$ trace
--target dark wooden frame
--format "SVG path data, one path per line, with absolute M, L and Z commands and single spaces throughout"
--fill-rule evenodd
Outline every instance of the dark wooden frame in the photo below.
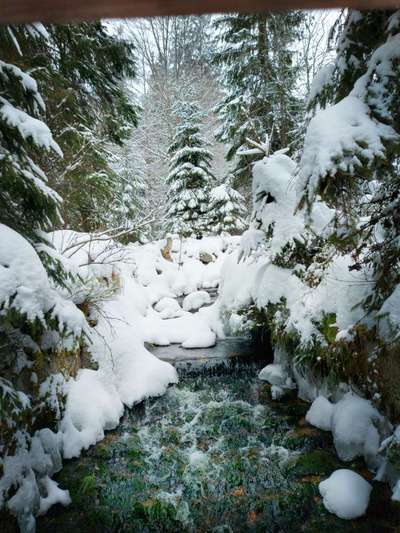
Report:
M 102 18 L 116 18 L 173 15 L 182 15 L 234 11 L 249 12 L 306 8 L 329 8 L 352 7 L 362 9 L 400 7 L 400 0 L 0 0 L 0 23 L 18 23 L 39 21 L 48 22 L 71 22 L 85 20 L 94 20 Z

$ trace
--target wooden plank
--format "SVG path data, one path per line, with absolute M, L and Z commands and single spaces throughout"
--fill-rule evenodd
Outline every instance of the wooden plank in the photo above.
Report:
M 271 10 L 280 10 L 300 8 L 328 8 L 351 7 L 363 9 L 400 7 L 400 0 L 0 0 L 0 23 L 17 23 L 38 21 L 47 22 L 71 22 L 85 20 L 95 20 L 101 18 L 113 18 L 136 17 L 170 15 L 181 15 L 224 12 L 230 11 L 253 12 Z

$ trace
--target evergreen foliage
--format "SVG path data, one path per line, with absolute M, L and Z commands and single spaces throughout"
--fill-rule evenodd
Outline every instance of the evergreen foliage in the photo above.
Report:
M 0 60 L 0 171 L 2 183 L 0 195 L 0 372 L 3 376 L 0 382 L 0 441 L 2 451 L 7 451 L 17 445 L 17 440 L 29 442 L 29 434 L 44 412 L 53 410 L 39 394 L 39 388 L 46 377 L 44 366 L 50 362 L 56 352 L 64 351 L 65 358 L 78 347 L 86 324 L 84 316 L 71 301 L 54 288 L 57 284 L 64 285 L 67 277 L 46 237 L 46 233 L 60 223 L 59 210 L 61 199 L 47 184 L 47 178 L 44 172 L 34 161 L 40 152 L 50 156 L 52 150 L 60 158 L 62 153 L 49 128 L 41 119 L 45 111 L 45 105 L 35 79 L 13 63 Z M 22 57 L 22 45 L 35 47 L 48 36 L 43 27 L 39 24 L 17 28 L 0 27 L 0 40 L 4 53 L 8 59 L 13 55 Z M 27 391 L 27 382 L 33 390 L 32 397 L 19 389 Z M 17 422 L 21 434 L 14 430 Z
M 314 114 L 307 127 L 301 161 L 298 166 L 280 151 L 255 164 L 253 171 L 253 199 L 254 207 L 251 229 L 242 236 L 239 258 L 244 260 L 250 252 L 261 264 L 250 293 L 255 295 L 255 305 L 240 312 L 257 326 L 267 330 L 276 346 L 284 350 L 292 365 L 317 379 L 331 380 L 333 386 L 344 380 L 386 407 L 399 406 L 391 394 L 393 373 L 398 374 L 398 363 L 393 361 L 393 354 L 399 354 L 400 324 L 400 226 L 398 214 L 400 193 L 399 170 L 400 126 L 398 104 L 400 85 L 400 11 L 361 12 L 350 11 L 336 23 L 334 35 L 338 46 L 335 62 L 325 67 L 312 85 L 309 109 Z
M 245 221 L 246 211 L 244 199 L 240 193 L 232 187 L 233 180 L 233 176 L 229 174 L 222 183 L 212 189 L 210 195 L 210 215 L 213 232 L 219 234 L 223 233 L 234 234 L 239 234 L 245 229 L 246 225 Z
M 135 76 L 135 66 L 132 44 L 114 36 L 102 22 L 74 24 L 42 26 L 37 38 L 28 42 L 24 39 L 19 40 L 22 55 L 16 58 L 15 64 L 34 70 L 46 104 L 46 121 L 63 153 L 63 159 L 40 154 L 33 159 L 45 170 L 53 189 L 63 197 L 61 209 L 64 223 L 73 229 L 92 230 L 107 225 L 107 211 L 113 199 L 113 189 L 118 186 L 118 181 L 109 164 L 109 143 L 121 144 L 136 123 L 136 110 L 124 81 Z
M 200 131 L 202 116 L 197 104 L 192 102 L 181 102 L 176 107 L 176 114 L 179 120 L 174 139 L 168 150 L 170 157 L 170 169 L 167 179 L 169 188 L 168 197 L 168 211 L 167 215 L 170 225 L 171 231 L 183 236 L 194 234 L 200 238 L 203 234 L 209 230 L 209 195 L 213 177 L 210 171 L 210 164 L 212 156 Z
M 148 213 L 149 206 L 146 196 L 146 185 L 144 179 L 144 169 L 145 163 L 137 151 L 137 145 L 125 141 L 122 147 L 118 147 L 113 158 L 112 167 L 118 178 L 117 187 L 113 190 L 114 197 L 114 201 L 111 207 L 112 221 L 112 227 L 121 228 L 129 232 L 123 240 L 127 241 L 137 240 L 144 236 L 142 231 L 135 231 L 135 224 Z
M 2 59 L 0 63 L 0 155 L 0 167 L 2 183 L 0 194 L 0 222 L 14 229 L 25 236 L 33 243 L 39 241 L 39 231 L 47 231 L 60 222 L 59 213 L 60 197 L 48 187 L 46 174 L 34 162 L 36 152 L 42 150 L 48 155 L 53 151 L 58 158 L 62 157 L 61 149 L 54 140 L 48 127 L 40 119 L 45 111 L 45 104 L 39 92 L 36 80 L 17 66 L 4 60 L 20 53 L 21 49 L 18 43 L 22 40 L 34 43 L 41 40 L 42 34 L 33 27 L 24 27 L 18 28 L 0 27 L 0 41 L 2 45 Z
M 355 261 L 354 269 L 370 268 L 377 288 L 366 303 L 368 309 L 379 310 L 385 300 L 393 293 L 400 282 L 399 257 L 400 225 L 398 215 L 400 204 L 399 158 L 400 152 L 400 116 L 398 104 L 400 93 L 400 18 L 399 11 L 350 11 L 343 21 L 339 21 L 336 27 L 337 57 L 324 81 L 313 89 L 313 97 L 310 102 L 310 109 L 322 108 L 309 125 L 299 177 L 301 204 L 311 206 L 318 194 L 336 211 L 336 247 L 343 251 L 352 251 Z M 330 140 L 329 151 L 325 155 L 324 148 L 315 141 L 327 111 L 341 123 L 330 125 L 338 131 Z
M 220 33 L 220 45 L 213 61 L 220 66 L 226 94 L 215 110 L 219 115 L 221 124 L 216 136 L 217 140 L 230 146 L 227 155 L 228 161 L 234 160 L 238 152 L 247 146 L 247 139 L 261 143 L 266 133 L 271 134 L 272 151 L 285 147 L 293 140 L 292 133 L 300 112 L 300 103 L 296 97 L 294 91 L 298 70 L 294 61 L 294 53 L 291 47 L 293 43 L 299 36 L 299 25 L 304 15 L 300 12 L 287 13 L 237 14 L 224 15 L 218 18 L 215 24 Z M 256 158 L 252 155 L 246 154 L 235 161 L 234 175 L 238 183 L 249 183 L 251 176 L 251 164 Z

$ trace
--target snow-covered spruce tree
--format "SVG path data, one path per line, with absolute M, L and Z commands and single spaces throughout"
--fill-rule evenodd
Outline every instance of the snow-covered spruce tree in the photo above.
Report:
M 107 227 L 108 223 L 107 211 L 113 200 L 114 191 L 118 182 L 109 164 L 109 144 L 121 144 L 129 135 L 132 128 L 136 123 L 136 109 L 124 80 L 135 77 L 135 64 L 132 44 L 116 35 L 102 22 L 86 23 L 59 25 L 46 25 L 43 29 L 48 38 L 32 43 L 29 53 L 18 59 L 24 67 L 35 69 L 37 81 L 42 88 L 43 97 L 46 102 L 48 124 L 64 155 L 63 161 L 56 157 L 38 155 L 35 160 L 45 171 L 52 188 L 64 198 L 61 211 L 65 226 L 86 231 Z
M 247 139 L 262 143 L 266 133 L 272 134 L 272 151 L 285 147 L 293 140 L 291 133 L 298 118 L 300 106 L 294 92 L 298 70 L 294 62 L 292 44 L 299 36 L 299 26 L 303 16 L 301 12 L 294 11 L 285 13 L 241 14 L 223 15 L 216 20 L 216 27 L 219 32 L 219 42 L 214 61 L 220 67 L 225 96 L 216 108 L 221 124 L 216 136 L 217 140 L 229 146 L 227 157 L 228 161 L 235 160 L 234 174 L 238 183 L 250 185 L 251 175 L 251 165 L 258 157 L 248 154 L 237 159 L 237 152 L 247 146 Z
M 21 531 L 34 531 L 34 514 L 38 512 L 40 497 L 37 481 L 51 475 L 61 467 L 60 444 L 54 433 L 44 427 L 55 429 L 62 399 L 62 380 L 59 374 L 60 389 L 53 385 L 49 369 L 71 371 L 76 363 L 77 347 L 86 324 L 84 316 L 73 304 L 55 289 L 55 282 L 64 279 L 60 264 L 55 261 L 45 233 L 59 223 L 60 198 L 46 183 L 46 175 L 32 159 L 37 152 L 62 154 L 46 124 L 39 119 L 44 115 L 45 106 L 34 79 L 14 64 L 0 60 L 0 317 L 0 451 L 2 455 L 0 477 L 0 509 L 11 496 L 7 508 L 17 516 Z M 0 28 L 0 49 L 8 56 L 22 54 L 39 40 L 47 38 L 42 26 L 38 25 Z M 62 352 L 65 368 L 58 368 L 55 356 Z M 35 453 L 31 458 L 30 451 L 34 449 Z M 45 453 L 53 449 L 51 456 Z
M 400 329 L 400 320 L 391 310 L 399 305 L 400 289 L 399 249 L 400 229 L 399 211 L 400 201 L 400 114 L 398 104 L 400 93 L 400 11 L 376 11 L 366 12 L 350 11 L 338 30 L 336 59 L 318 79 L 318 85 L 313 87 L 314 97 L 309 105 L 313 108 L 323 107 L 309 123 L 297 186 L 302 203 L 311 206 L 318 194 L 336 210 L 336 245 L 345 253 L 351 251 L 354 259 L 353 269 L 368 269 L 375 288 L 365 302 L 366 310 L 388 312 L 392 318 L 396 329 Z M 329 123 L 329 135 L 326 129 Z
M 135 232 L 135 227 L 148 212 L 149 208 L 146 199 L 146 186 L 144 178 L 144 173 L 145 161 L 139 156 L 138 147 L 131 139 L 124 143 L 122 147 L 116 147 L 113 156 L 113 160 L 111 165 L 116 175 L 117 184 L 114 193 L 114 201 L 110 208 L 110 216 L 112 220 L 112 227 L 117 228 L 121 228 L 127 232 L 123 238 L 124 242 L 128 242 L 139 239 L 148 234 L 149 228 L 142 227 Z
M 211 189 L 210 198 L 210 218 L 212 231 L 218 234 L 226 233 L 231 234 L 240 234 L 246 227 L 245 219 L 247 210 L 246 209 L 244 199 L 240 193 L 232 187 L 234 178 L 230 173 L 222 183 Z
M 400 403 L 394 391 L 395 378 L 400 372 L 398 357 L 400 349 L 400 275 L 399 260 L 400 222 L 399 218 L 400 194 L 399 164 L 400 146 L 400 116 L 397 102 L 400 95 L 400 11 L 350 12 L 337 27 L 337 55 L 334 63 L 324 69 L 312 88 L 311 108 L 316 112 L 308 127 L 297 180 L 299 205 L 311 210 L 320 197 L 335 211 L 334 228 L 326 244 L 331 247 L 331 265 L 341 263 L 347 266 L 340 278 L 352 276 L 360 284 L 358 293 L 354 294 L 356 281 L 341 307 L 351 316 L 358 308 L 360 316 L 332 340 L 330 366 L 345 369 L 345 379 L 352 379 L 375 399 L 382 401 L 384 408 L 398 417 L 400 412 Z M 338 318 L 332 314 L 331 319 L 335 325 Z
M 176 105 L 175 112 L 178 120 L 178 124 L 173 142 L 170 146 L 168 152 L 170 156 L 170 169 L 167 179 L 168 189 L 168 208 L 167 217 L 171 231 L 183 236 L 195 235 L 199 238 L 210 230 L 209 209 L 209 195 L 213 179 L 210 171 L 211 153 L 206 147 L 206 143 L 200 131 L 202 117 L 198 105 L 192 102 L 181 102 Z

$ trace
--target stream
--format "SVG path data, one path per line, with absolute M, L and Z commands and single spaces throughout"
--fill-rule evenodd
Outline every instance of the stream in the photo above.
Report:
M 79 459 L 68 461 L 56 479 L 70 490 L 73 503 L 67 508 L 56 506 L 45 516 L 38 519 L 38 532 L 109 532 L 116 531 L 139 532 L 238 532 L 242 531 L 283 532 L 359 531 L 372 532 L 398 531 L 399 512 L 390 502 L 390 492 L 384 484 L 375 482 L 368 514 L 365 518 L 348 522 L 339 519 L 327 512 L 323 506 L 318 491 L 318 483 L 335 469 L 345 467 L 335 455 L 330 434 L 305 425 L 304 417 L 309 405 L 294 397 L 278 402 L 271 401 L 268 385 L 258 380 L 258 372 L 265 362 L 249 357 L 252 347 L 247 339 L 229 339 L 208 350 L 184 350 L 175 346 L 152 349 L 159 357 L 170 360 L 179 355 L 177 363 L 180 380 L 178 385 L 170 387 L 165 396 L 150 399 L 126 412 L 119 427 L 108 433 L 103 441 L 90 449 Z M 349 465 L 371 480 L 372 476 L 359 461 Z
M 325 510 L 318 492 L 318 483 L 338 468 L 352 468 L 372 482 L 372 475 L 359 460 L 345 465 L 335 455 L 331 434 L 306 425 L 304 415 L 310 406 L 293 395 L 277 402 L 271 400 L 269 386 L 256 377 L 267 361 L 253 356 L 263 352 L 247 339 L 230 338 L 209 349 L 185 350 L 175 345 L 151 348 L 156 355 L 175 364 L 180 376 L 180 383 L 170 387 L 163 397 L 149 399 L 126 411 L 118 429 L 107 432 L 105 439 L 85 452 L 79 459 L 66 461 L 61 472 L 54 477 L 61 487 L 70 489 L 72 504 L 65 508 L 60 505 L 53 506 L 46 515 L 37 519 L 38 533 L 135 532 L 316 532 L 399 532 L 400 516 L 398 506 L 392 503 L 388 486 L 375 481 L 367 516 L 353 521 L 340 520 Z M 17 531 L 16 524 L 9 516 L 5 519 L 0 518 L 0 532 L 5 533 Z

